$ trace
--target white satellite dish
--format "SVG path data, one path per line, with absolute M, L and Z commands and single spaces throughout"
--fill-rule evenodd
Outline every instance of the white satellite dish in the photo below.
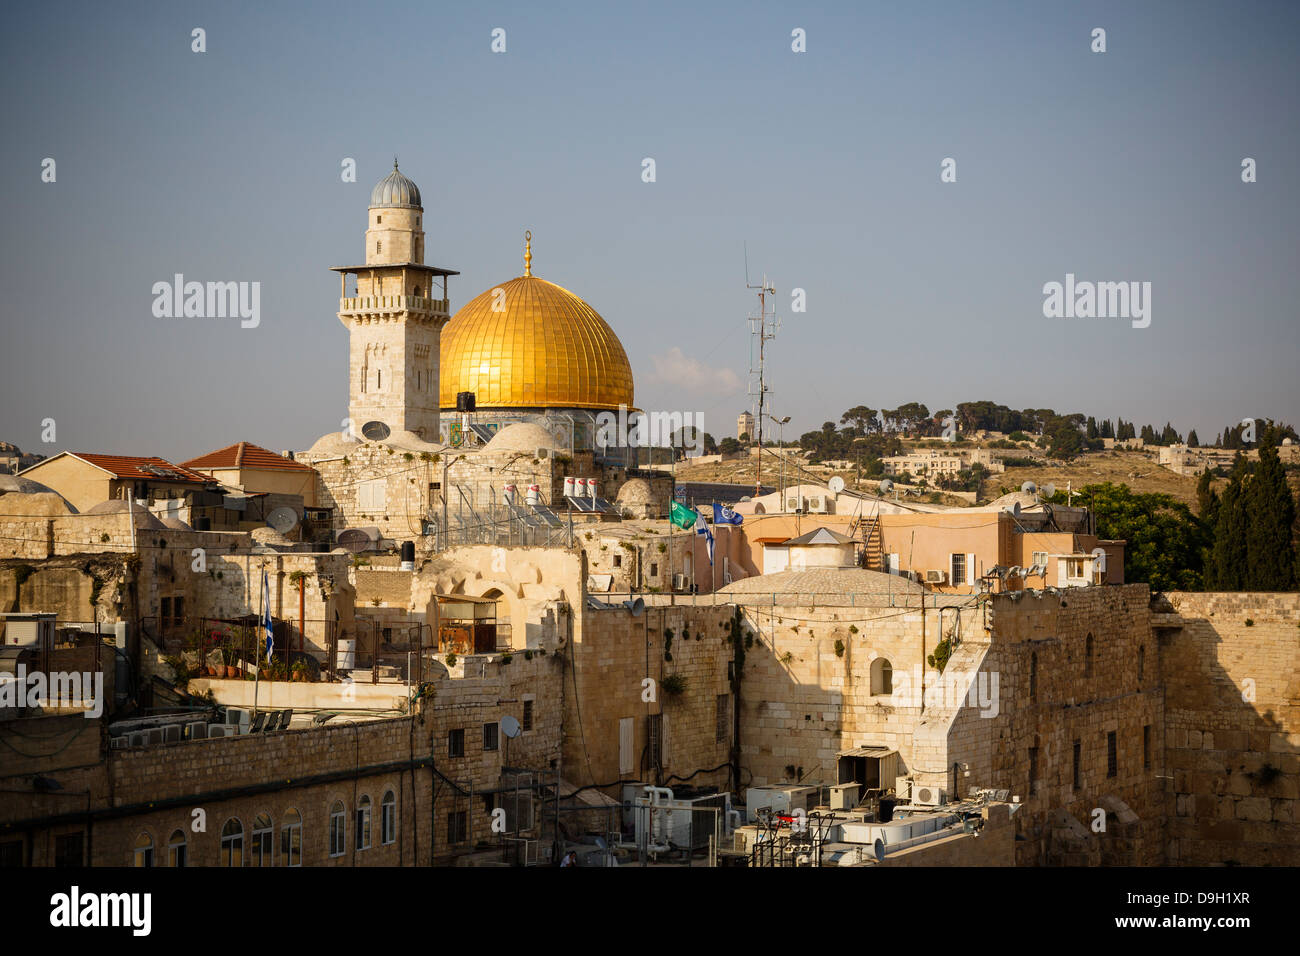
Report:
M 267 525 L 282 534 L 286 534 L 298 524 L 299 519 L 296 511 L 290 507 L 279 507 L 268 513 L 266 521 Z
M 500 722 L 500 727 L 503 734 L 508 738 L 512 739 L 519 736 L 521 732 L 521 727 L 518 720 L 514 717 L 510 715 L 505 715 Z
M 882 494 L 886 494 L 893 490 L 895 484 L 889 479 L 882 479 L 879 484 L 879 490 Z
M 1037 486 L 1033 481 L 1027 480 L 1021 485 L 1021 492 L 1029 494 L 1034 494 L 1037 490 Z
M 845 482 L 843 478 L 839 476 L 834 476 L 829 479 L 828 486 L 829 490 L 834 494 L 838 494 L 844 490 Z
M 1041 490 L 1042 497 L 1050 498 L 1055 494 L 1056 490 L 1054 484 L 1048 483 L 1043 486 Z
M 1019 501 L 1013 502 L 1012 515 L 1018 518 L 1021 513 L 1021 506 Z

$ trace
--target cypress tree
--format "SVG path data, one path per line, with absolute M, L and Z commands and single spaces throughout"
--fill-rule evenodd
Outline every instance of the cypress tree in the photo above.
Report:
M 1245 456 L 1238 454 L 1234 461 L 1229 483 L 1220 500 L 1215 528 L 1215 539 L 1206 576 L 1206 588 L 1219 591 L 1237 591 L 1245 589 L 1245 573 L 1247 556 L 1246 513 L 1243 500 L 1247 475 Z
M 1187 439 L 1187 444 L 1189 448 L 1194 448 L 1199 447 L 1199 439 L 1195 429 L 1192 429 L 1189 433 Z
M 1244 496 L 1247 558 L 1247 589 L 1258 591 L 1284 591 L 1294 589 L 1296 582 L 1296 555 L 1292 531 L 1296 516 L 1295 505 L 1276 449 L 1277 431 L 1270 426 L 1261 437 L 1259 464 Z
M 1212 529 L 1216 524 L 1219 505 L 1219 499 L 1217 494 L 1213 489 L 1213 478 L 1211 469 L 1207 468 L 1200 476 L 1196 492 L 1198 516 Z

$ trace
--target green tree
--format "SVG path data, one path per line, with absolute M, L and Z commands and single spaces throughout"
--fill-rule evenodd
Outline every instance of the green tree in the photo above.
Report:
M 1097 535 L 1102 539 L 1125 539 L 1125 580 L 1129 582 L 1146 582 L 1154 590 L 1200 590 L 1205 552 L 1209 539 L 1207 529 L 1191 512 L 1187 506 L 1170 495 L 1162 493 L 1133 493 L 1126 484 L 1105 483 L 1085 486 L 1082 492 L 1096 516 Z
M 1259 463 L 1244 493 L 1246 540 L 1246 589 L 1254 591 L 1289 591 L 1296 587 L 1296 553 L 1293 531 L 1296 515 L 1295 503 L 1287 483 L 1277 450 L 1277 430 L 1269 426 L 1261 437 Z
M 1248 468 L 1244 455 L 1237 454 L 1228 483 L 1220 500 L 1214 532 L 1214 539 L 1204 583 L 1208 589 L 1222 591 L 1245 590 L 1245 573 L 1247 552 L 1246 517 L 1244 499 Z
M 1189 448 L 1195 448 L 1200 446 L 1199 439 L 1195 429 L 1192 429 L 1187 436 L 1187 444 Z

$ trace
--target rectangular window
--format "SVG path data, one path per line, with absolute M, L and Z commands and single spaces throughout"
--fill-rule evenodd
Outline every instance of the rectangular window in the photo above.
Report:
M 59 835 L 55 840 L 55 857 L 54 866 L 59 867 L 80 867 L 84 865 L 83 848 L 83 836 L 81 832 Z
M 165 627 L 170 626 L 172 615 L 172 601 L 170 597 L 163 597 L 161 600 L 161 624 Z
M 951 584 L 956 585 L 965 583 L 966 565 L 966 555 L 962 553 L 952 553 L 950 556 L 950 576 L 949 580 Z
M 356 814 L 356 850 L 367 850 L 371 844 L 371 810 L 368 805 L 357 809 Z
M 652 767 L 659 767 L 661 762 L 662 746 L 662 714 L 653 714 L 647 716 L 647 729 L 648 735 L 647 748 L 649 764 Z
M 522 731 L 526 732 L 531 731 L 533 726 L 533 717 L 534 701 L 531 699 L 524 699 L 523 706 Z
M 630 717 L 620 718 L 618 739 L 619 757 L 619 768 L 620 776 L 632 773 L 634 769 L 633 747 L 634 743 L 634 718 Z
M 283 866 L 294 867 L 302 865 L 301 842 L 301 824 L 292 824 L 282 827 L 281 854 L 281 862 Z
M 649 577 L 653 578 L 658 577 L 659 572 L 657 563 L 651 563 L 650 566 Z
M 1151 764 L 1150 759 L 1150 749 L 1151 729 L 1150 725 L 1143 726 L 1143 765 L 1144 769 L 1150 769 Z
M 386 479 L 381 478 L 362 482 L 358 487 L 358 509 L 364 514 L 383 513 L 386 507 Z
M 499 743 L 499 724 L 495 722 L 483 724 L 483 751 L 497 751 Z
M 1117 736 L 1115 731 L 1107 732 L 1107 774 L 1108 778 L 1112 778 L 1117 777 Z
M 716 713 L 715 736 L 716 742 L 721 743 L 729 740 L 731 731 L 731 699 L 729 694 L 722 694 L 716 696 Z
M 454 729 L 449 731 L 448 736 L 448 754 L 449 758 L 456 758 L 463 757 L 465 752 L 464 745 L 464 729 Z
M 178 595 L 173 598 L 173 625 L 178 626 L 183 625 L 184 617 L 184 596 Z
M 345 838 L 346 816 L 342 809 L 331 814 L 330 823 L 330 857 L 341 857 L 345 851 Z
M 468 838 L 467 825 L 467 811 L 452 811 L 447 814 L 447 835 L 446 839 L 448 844 L 457 844 L 465 842 Z
M 1075 740 L 1073 744 L 1073 768 L 1072 777 L 1073 789 L 1077 790 L 1081 788 L 1081 741 Z
M 1032 564 L 1042 566 L 1045 568 L 1048 562 L 1048 552 L 1044 551 L 1034 551 L 1032 555 Z
M 1035 746 L 1029 748 L 1029 773 L 1030 777 L 1029 786 L 1029 793 L 1032 795 L 1037 793 L 1039 773 L 1039 748 Z

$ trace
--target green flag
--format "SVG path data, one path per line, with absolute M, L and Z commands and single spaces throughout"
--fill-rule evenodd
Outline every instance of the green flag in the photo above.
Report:
M 671 501 L 670 521 L 683 529 L 689 529 L 695 526 L 697 518 L 697 513 L 691 509 L 679 503 L 675 499 Z

